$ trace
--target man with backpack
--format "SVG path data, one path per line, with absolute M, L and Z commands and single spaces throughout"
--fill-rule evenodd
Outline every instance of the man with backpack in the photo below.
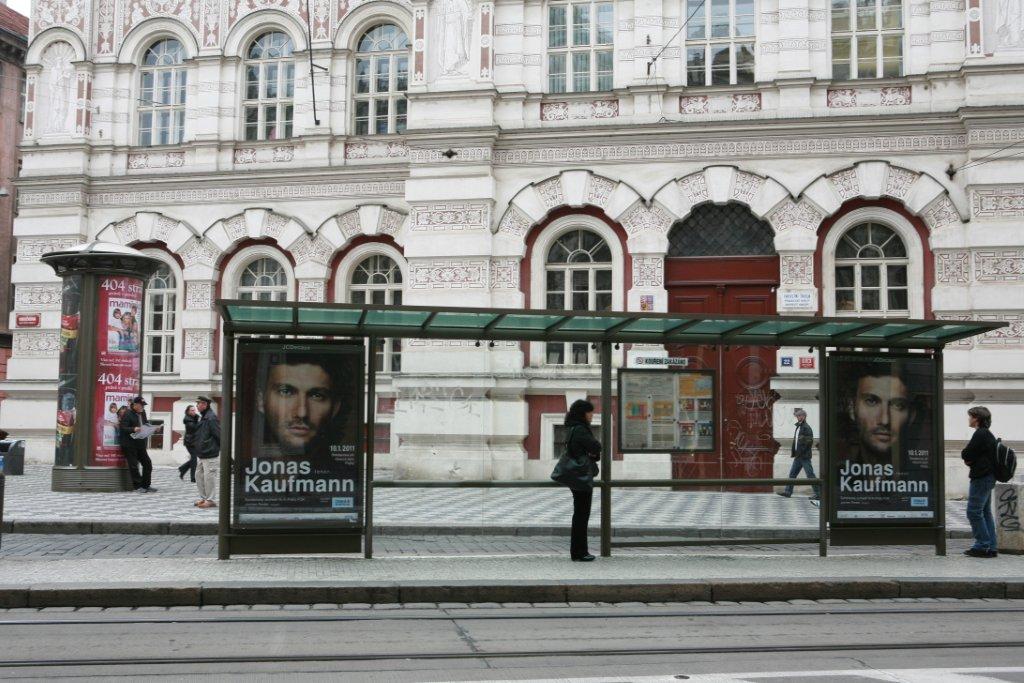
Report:
M 995 558 L 997 554 L 995 523 L 991 505 L 992 495 L 996 480 L 997 458 L 997 440 L 991 432 L 991 412 L 983 406 L 975 406 L 968 410 L 969 426 L 976 429 L 970 441 L 962 451 L 962 458 L 969 467 L 969 492 L 966 514 L 971 526 L 975 541 L 972 547 L 964 552 L 967 556 L 982 558 Z

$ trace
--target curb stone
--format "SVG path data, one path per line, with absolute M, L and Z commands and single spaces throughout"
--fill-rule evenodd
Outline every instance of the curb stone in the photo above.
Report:
M 369 582 L 347 585 L 328 582 L 232 582 L 147 584 L 135 583 L 105 583 L 39 584 L 28 586 L 0 586 L 0 608 L 37 607 L 154 607 L 259 604 L 370 604 L 427 603 L 456 604 L 516 602 L 546 603 L 591 602 L 761 602 L 803 599 L 862 600 L 873 598 L 1024 598 L 1024 578 L 1009 580 L 979 580 L 902 578 L 857 580 L 820 578 L 816 579 L 771 580 L 762 582 L 740 579 L 669 581 L 453 581 L 441 584 L 430 582 Z

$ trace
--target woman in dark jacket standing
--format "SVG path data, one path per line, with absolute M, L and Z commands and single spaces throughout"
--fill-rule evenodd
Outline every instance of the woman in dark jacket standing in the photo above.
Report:
M 196 408 L 192 405 L 188 405 L 185 410 L 184 421 L 185 432 L 183 440 L 183 443 L 190 456 L 189 460 L 178 468 L 182 481 L 187 470 L 190 475 L 190 479 L 192 483 L 196 482 L 197 453 L 196 434 L 199 423 L 199 416 Z
M 991 413 L 986 407 L 976 406 L 968 410 L 969 426 L 975 429 L 973 436 L 962 452 L 962 458 L 969 467 L 969 491 L 966 515 L 970 523 L 975 541 L 973 546 L 964 553 L 969 556 L 984 558 L 997 557 L 997 546 L 995 525 L 991 502 L 995 481 L 995 461 L 996 439 L 990 431 L 991 421 Z
M 574 460 L 587 462 L 589 466 L 588 473 L 574 479 L 567 484 L 572 491 L 573 499 L 573 510 L 570 551 L 572 561 L 590 562 L 596 558 L 588 552 L 588 543 L 587 534 L 592 503 L 593 489 L 593 478 L 598 472 L 597 462 L 600 458 L 602 446 L 592 435 L 590 425 L 593 417 L 594 405 L 583 399 L 574 401 L 565 417 L 564 424 L 566 431 L 566 453 Z

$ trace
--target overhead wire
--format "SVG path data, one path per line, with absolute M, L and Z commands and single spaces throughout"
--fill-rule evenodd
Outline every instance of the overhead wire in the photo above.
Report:
M 688 25 L 690 21 L 705 4 L 707 0 L 701 0 L 691 13 L 653 58 L 649 61 L 647 66 L 648 76 L 650 75 L 651 68 L 660 57 L 668 48 L 671 44 Z
M 982 165 L 1003 159 L 1019 156 L 1019 153 L 996 158 L 991 158 L 1000 153 L 1024 144 L 1024 139 L 1018 141 L 994 151 L 978 159 L 966 163 L 958 167 L 951 169 L 951 173 L 954 174 L 962 170 L 973 167 Z

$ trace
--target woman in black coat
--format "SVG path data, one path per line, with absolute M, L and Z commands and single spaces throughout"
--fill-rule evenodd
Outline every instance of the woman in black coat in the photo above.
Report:
M 566 439 L 566 452 L 572 460 L 589 462 L 588 472 L 566 483 L 572 492 L 573 498 L 573 510 L 570 551 L 572 561 L 590 562 L 596 558 L 588 552 L 588 543 L 587 534 L 592 503 L 593 489 L 593 478 L 597 475 L 602 446 L 592 434 L 590 425 L 593 417 L 594 407 L 592 403 L 582 399 L 574 402 L 565 417 Z
M 178 468 L 182 481 L 187 470 L 190 474 L 190 478 L 192 483 L 196 481 L 195 476 L 197 464 L 197 454 L 196 433 L 198 429 L 199 421 L 199 416 L 197 410 L 192 404 L 186 407 L 184 418 L 185 435 L 184 433 L 183 443 L 190 456 L 189 460 Z

